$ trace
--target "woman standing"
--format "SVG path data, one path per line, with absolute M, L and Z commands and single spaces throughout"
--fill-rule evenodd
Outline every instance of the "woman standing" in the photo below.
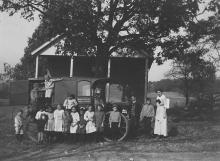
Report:
M 157 108 L 156 112 L 155 121 L 154 134 L 159 136 L 160 137 L 166 137 L 167 135 L 167 116 L 165 104 L 166 104 L 166 99 L 165 95 L 163 95 L 161 90 L 158 90 L 157 93 L 158 97 L 157 95 L 156 102 Z

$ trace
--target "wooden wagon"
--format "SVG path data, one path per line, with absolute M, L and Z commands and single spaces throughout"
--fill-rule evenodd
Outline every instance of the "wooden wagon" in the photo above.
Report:
M 47 52 L 51 52 L 51 48 L 61 39 L 56 38 L 40 47 L 32 53 L 36 60 L 36 66 L 35 77 L 25 81 L 17 81 L 11 82 L 11 95 L 10 100 L 12 104 L 16 104 L 15 96 L 20 95 L 19 104 L 23 99 L 23 104 L 27 104 L 30 103 L 30 92 L 33 88 L 34 83 L 43 83 L 44 81 L 43 77 L 45 68 L 49 68 L 53 77 L 59 78 L 63 77 L 61 81 L 55 82 L 52 104 L 63 103 L 64 99 L 70 94 L 74 94 L 77 98 L 80 106 L 85 106 L 89 104 L 94 104 L 101 99 L 105 106 L 106 117 L 105 128 L 106 139 L 109 140 L 108 135 L 108 117 L 112 104 L 117 104 L 120 108 L 122 119 L 120 133 L 117 139 L 122 140 L 126 137 L 129 131 L 129 117 L 128 100 L 131 95 L 135 95 L 140 103 L 143 103 L 147 93 L 148 70 L 153 62 L 147 57 L 110 57 L 104 66 L 104 75 L 99 76 L 97 77 L 94 73 L 94 66 L 96 61 L 96 57 L 76 56 L 72 56 L 48 55 Z M 97 89 L 101 93 L 97 98 Z M 18 89 L 19 85 L 25 87 Z M 45 65 L 41 65 L 43 61 Z

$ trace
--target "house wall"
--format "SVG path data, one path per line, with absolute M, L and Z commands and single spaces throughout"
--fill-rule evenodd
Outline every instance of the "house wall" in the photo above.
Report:
M 111 79 L 121 83 L 124 87 L 128 84 L 129 84 L 129 95 L 135 95 L 140 102 L 143 102 L 144 98 L 144 87 L 145 66 L 145 59 L 141 58 L 119 58 L 114 57 L 112 58 L 111 59 L 111 68 L 110 77 Z M 48 67 L 53 77 L 69 77 L 70 69 L 70 57 L 60 56 L 43 56 L 44 61 L 43 59 L 45 65 L 40 65 L 41 70 L 40 71 L 41 76 L 45 73 L 41 71 L 45 70 Z M 88 77 L 95 78 L 95 73 L 94 69 L 96 62 L 96 61 L 95 57 L 74 57 L 73 70 L 73 77 Z M 68 84 L 64 86 L 62 83 L 60 85 L 67 89 L 67 90 L 72 88 L 71 83 L 66 83 Z M 105 74 L 100 77 L 105 78 L 107 77 L 107 63 L 105 63 L 106 68 L 103 69 Z M 64 92 L 66 96 L 66 94 L 72 92 L 68 91 L 70 92 Z M 61 88 L 59 88 L 62 92 Z

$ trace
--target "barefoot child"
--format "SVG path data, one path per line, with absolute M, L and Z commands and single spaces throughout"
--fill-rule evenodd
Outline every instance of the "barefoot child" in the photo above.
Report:
M 97 111 L 95 113 L 95 121 L 96 131 L 97 129 L 96 134 L 96 139 L 98 142 L 103 140 L 104 123 L 105 118 L 105 114 L 103 110 L 103 107 L 100 103 L 97 107 Z
M 116 139 L 117 135 L 118 135 L 119 129 L 121 125 L 121 115 L 119 111 L 118 110 L 117 106 L 115 105 L 113 105 L 113 111 L 110 112 L 109 121 L 111 132 L 113 138 Z
M 46 112 L 45 112 L 43 107 L 41 107 L 39 111 L 37 113 L 35 117 L 36 121 L 37 121 L 38 137 L 38 144 L 39 144 L 43 143 L 44 139 L 44 131 L 45 125 L 47 121 L 47 117 Z
M 21 110 L 19 110 L 19 111 L 16 115 L 14 119 L 15 123 L 14 125 L 15 127 L 15 134 L 17 141 L 21 142 L 23 138 L 24 133 L 23 128 L 23 120 L 22 115 L 23 111 Z

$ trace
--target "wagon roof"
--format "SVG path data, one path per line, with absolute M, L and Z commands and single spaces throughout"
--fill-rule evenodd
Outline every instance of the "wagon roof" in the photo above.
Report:
M 32 50 L 31 55 L 36 56 L 41 55 L 47 50 L 62 40 L 67 36 L 64 34 L 60 34 L 62 35 L 58 35 L 52 38 L 48 41 L 43 44 L 33 51 Z M 137 56 L 130 56 L 130 58 L 141 58 L 145 59 L 147 55 L 150 55 L 145 52 L 147 51 L 142 50 L 141 49 L 139 53 L 138 51 L 139 55 Z M 119 58 L 122 56 L 111 56 L 114 57 L 119 57 Z M 77 34 L 73 36 L 77 36 L 80 34 Z M 77 57 L 79 56 L 77 55 L 76 55 Z M 152 56 L 153 55 L 149 56 L 152 57 Z M 127 57 L 122 57 L 125 58 Z

